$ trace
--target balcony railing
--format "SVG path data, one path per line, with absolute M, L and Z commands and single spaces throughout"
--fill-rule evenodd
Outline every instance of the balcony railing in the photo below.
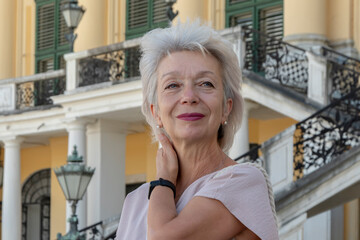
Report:
M 337 156 L 354 147 L 359 145 L 360 141 L 360 87 L 342 98 L 334 102 L 296 125 L 296 129 L 294 135 L 293 155 L 294 167 L 294 176 L 296 179 L 300 178 L 305 174 L 310 173 L 328 163 Z
M 11 79 L 0 80 L 0 111 L 11 111 L 18 110 L 29 109 L 33 108 L 37 106 L 41 106 L 52 105 L 53 103 L 50 97 L 53 96 L 63 94 L 65 90 L 66 81 L 65 80 L 65 70 L 58 70 L 50 72 L 37 74 L 29 76 Z
M 244 40 L 246 45 L 245 64 L 245 69 L 256 72 L 264 76 L 267 80 L 272 81 L 293 89 L 301 93 L 306 93 L 308 84 L 308 62 L 305 50 L 262 33 L 253 29 L 244 28 Z
M 321 50 L 322 55 L 327 58 L 328 63 L 328 67 L 330 67 L 329 76 L 328 76 L 331 83 L 331 91 L 329 95 L 330 99 L 333 101 L 341 98 L 348 94 L 352 91 L 359 87 L 360 75 L 360 60 L 353 58 L 332 50 L 324 47 Z
M 65 59 L 67 62 L 67 90 L 73 90 L 77 88 L 102 83 L 116 84 L 131 81 L 136 77 L 140 76 L 139 69 L 139 62 L 140 56 L 139 47 L 140 39 L 134 39 L 110 45 L 65 55 Z

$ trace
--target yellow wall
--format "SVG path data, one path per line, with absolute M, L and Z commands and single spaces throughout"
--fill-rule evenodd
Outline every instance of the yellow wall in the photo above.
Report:
M 326 0 L 300 0 L 284 0 L 284 36 L 295 34 L 305 34 L 310 33 L 317 34 L 326 35 L 326 11 L 327 7 Z
M 220 29 L 224 29 L 225 25 L 225 0 L 199 0 L 195 1 L 191 0 L 181 0 L 174 4 L 174 11 L 179 11 L 179 15 L 173 20 L 174 25 L 180 20 L 181 22 L 185 22 L 188 20 L 192 21 L 199 18 L 203 22 L 209 23 L 213 27 L 218 30 Z
M 1 36 L 0 41 L 0 79 L 14 77 L 15 73 L 15 69 L 16 39 L 16 1 L 0 0 L 0 32 Z
M 67 137 L 59 137 L 55 138 L 50 138 L 50 147 L 51 171 L 51 220 L 50 235 L 50 239 L 56 239 L 56 235 L 60 232 L 64 235 L 66 232 L 66 221 L 65 223 L 66 215 L 66 201 L 64 195 L 55 175 L 53 169 L 62 165 L 66 164 L 67 157 L 68 139 Z
M 351 4 L 354 0 L 330 0 L 328 4 L 327 21 L 327 35 L 329 40 L 339 40 L 350 39 L 352 34 L 352 20 L 353 18 L 352 13 Z
M 252 143 L 256 143 L 261 144 L 272 137 L 294 124 L 298 122 L 290 118 L 278 118 L 280 119 L 265 120 L 249 119 L 249 142 Z
M 23 148 L 21 150 L 21 180 L 22 184 L 33 174 L 38 171 L 45 168 L 50 168 L 51 166 L 50 146 L 39 146 L 39 147 Z
M 156 153 L 158 148 L 156 143 L 152 143 L 152 142 L 149 130 L 143 133 L 131 134 L 127 136 L 126 141 L 126 163 L 125 172 L 127 176 L 129 175 L 142 174 L 146 174 L 147 181 L 150 181 L 154 179 L 156 175 Z

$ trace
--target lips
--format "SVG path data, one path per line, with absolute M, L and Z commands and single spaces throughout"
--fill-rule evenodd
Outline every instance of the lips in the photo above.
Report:
M 201 119 L 206 115 L 204 115 L 200 113 L 183 113 L 185 114 L 181 114 L 177 116 L 177 118 L 185 121 L 196 121 Z

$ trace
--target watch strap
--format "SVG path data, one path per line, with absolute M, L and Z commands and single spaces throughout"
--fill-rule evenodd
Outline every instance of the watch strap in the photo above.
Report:
M 167 180 L 160 178 L 158 179 L 160 180 L 151 181 L 150 184 L 148 196 L 148 199 L 150 199 L 151 194 L 154 188 L 158 186 L 163 186 L 168 187 L 172 190 L 174 194 L 174 199 L 176 196 L 176 189 L 175 185 L 171 182 Z

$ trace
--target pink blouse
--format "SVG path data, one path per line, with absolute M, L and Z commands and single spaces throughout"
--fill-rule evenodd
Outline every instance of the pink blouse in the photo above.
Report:
M 195 181 L 184 191 L 176 205 L 177 212 L 179 213 L 193 197 L 200 196 L 218 200 L 240 221 L 248 228 L 263 240 L 275 240 L 279 239 L 275 219 L 271 208 L 266 181 L 264 176 L 260 170 L 256 167 L 244 164 L 236 164 L 204 176 Z M 120 221 L 116 235 L 116 240 L 145 240 L 147 232 L 147 217 L 148 203 L 147 194 L 148 196 L 149 183 L 145 183 L 126 197 Z

